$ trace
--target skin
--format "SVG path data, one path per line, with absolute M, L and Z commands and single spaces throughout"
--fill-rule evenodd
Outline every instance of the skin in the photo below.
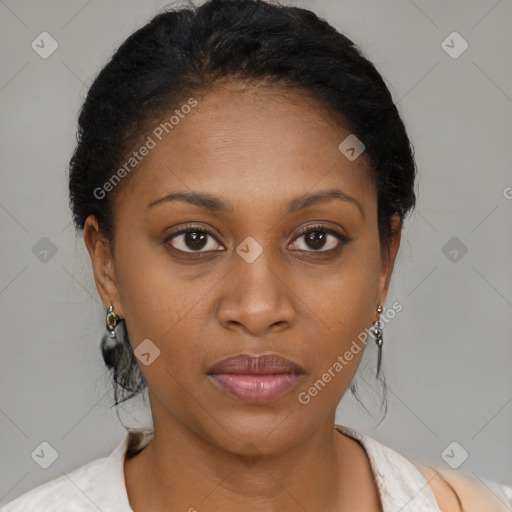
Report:
M 134 511 L 241 511 L 328 511 L 373 512 L 382 510 L 367 454 L 359 443 L 333 429 L 336 407 L 349 386 L 364 352 L 360 351 L 306 406 L 297 401 L 299 393 L 310 388 L 378 317 L 377 305 L 384 305 L 400 240 L 401 226 L 398 217 L 393 217 L 394 235 L 389 251 L 381 255 L 377 224 L 377 191 L 371 179 L 364 154 L 350 162 L 337 147 L 348 134 L 315 100 L 295 92 L 286 92 L 286 100 L 278 90 L 246 89 L 229 82 L 194 97 L 199 103 L 143 160 L 114 196 L 114 246 L 102 238 L 94 215 L 87 219 L 83 236 L 91 258 L 96 284 L 105 309 L 113 302 L 116 313 L 124 320 L 134 349 L 147 338 L 159 348 L 160 354 L 149 366 L 139 365 L 148 383 L 155 437 L 148 447 L 124 464 L 127 495 Z M 206 375 L 211 366 L 226 357 L 241 353 L 257 354 L 275 352 L 302 366 L 306 373 L 297 387 L 271 403 L 243 404 L 217 388 Z M 231 204 L 231 211 L 216 212 L 181 201 L 165 202 L 150 209 L 147 204 L 175 191 L 208 192 Z M 359 201 L 365 218 L 353 202 L 328 199 L 287 215 L 286 206 L 292 198 L 336 187 Z M 316 250 L 298 229 L 320 223 L 352 239 L 345 246 L 329 233 L 324 246 Z M 187 224 L 213 232 L 198 255 L 182 234 L 164 244 L 164 239 Z M 249 264 L 235 250 L 250 235 L 264 250 L 258 258 Z M 243 455 L 258 455 L 251 464 Z

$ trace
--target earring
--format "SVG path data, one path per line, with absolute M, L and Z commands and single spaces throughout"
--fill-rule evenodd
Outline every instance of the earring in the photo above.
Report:
M 101 343 L 101 350 L 106 364 L 110 369 L 118 362 L 120 354 L 124 348 L 125 331 L 124 320 L 122 319 L 115 313 L 113 304 L 111 303 L 106 314 L 106 333 L 102 336 Z
M 383 307 L 384 306 L 380 305 L 376 308 L 379 315 L 377 321 L 374 323 L 373 334 L 375 337 L 375 341 L 378 347 L 378 353 L 377 372 L 376 376 L 379 377 L 381 367 L 383 338 L 382 323 L 380 320 L 380 315 L 383 311 Z

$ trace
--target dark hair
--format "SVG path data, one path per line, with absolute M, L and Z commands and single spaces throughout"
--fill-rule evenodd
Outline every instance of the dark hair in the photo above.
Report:
M 76 230 L 83 230 L 86 218 L 92 214 L 97 218 L 101 233 L 113 243 L 112 201 L 120 186 L 105 198 L 98 198 L 94 192 L 108 181 L 140 140 L 147 135 L 145 130 L 198 92 L 208 92 L 222 81 L 237 80 L 250 86 L 269 85 L 277 91 L 296 90 L 307 100 L 313 98 L 343 126 L 364 142 L 367 161 L 378 191 L 378 224 L 381 249 L 387 250 L 392 235 L 391 218 L 396 213 L 402 221 L 416 203 L 414 187 L 416 171 L 413 150 L 403 123 L 383 78 L 353 42 L 311 11 L 261 0 L 208 0 L 203 5 L 162 12 L 127 38 L 92 83 L 79 114 L 77 144 L 70 162 L 69 186 L 71 207 Z M 129 399 L 147 385 L 131 350 L 130 343 L 126 341 L 127 354 L 114 357 L 104 352 L 105 363 L 113 369 L 114 387 L 130 392 Z M 350 389 L 356 394 L 354 382 Z

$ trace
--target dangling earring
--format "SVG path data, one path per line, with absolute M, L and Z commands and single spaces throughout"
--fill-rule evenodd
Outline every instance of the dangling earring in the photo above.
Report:
M 113 304 L 111 303 L 106 314 L 106 328 L 107 332 L 102 336 L 101 343 L 101 348 L 104 360 L 108 367 L 111 368 L 116 364 L 119 359 L 120 352 L 124 349 L 124 344 L 125 332 L 124 321 L 115 313 Z
M 380 320 L 380 315 L 383 311 L 382 305 L 377 306 L 377 311 L 379 315 L 378 320 L 374 324 L 373 333 L 375 337 L 375 341 L 378 347 L 378 353 L 377 372 L 376 376 L 379 377 L 381 366 L 382 356 L 383 334 L 382 327 L 382 323 Z

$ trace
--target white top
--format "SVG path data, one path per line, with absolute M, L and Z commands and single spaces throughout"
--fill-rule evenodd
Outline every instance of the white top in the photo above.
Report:
M 148 428 L 130 429 L 123 439 L 109 455 L 92 461 L 83 465 L 61 477 L 57 478 L 32 489 L 0 508 L 0 512 L 99 512 L 133 512 L 129 504 L 124 477 L 124 460 L 127 450 L 137 453 L 152 440 L 152 431 Z M 335 425 L 339 431 L 361 442 L 368 456 L 377 485 L 384 512 L 441 512 L 431 488 L 426 479 L 414 465 L 402 455 L 362 432 L 347 426 Z M 484 480 L 497 496 L 512 509 L 512 488 L 495 482 Z

